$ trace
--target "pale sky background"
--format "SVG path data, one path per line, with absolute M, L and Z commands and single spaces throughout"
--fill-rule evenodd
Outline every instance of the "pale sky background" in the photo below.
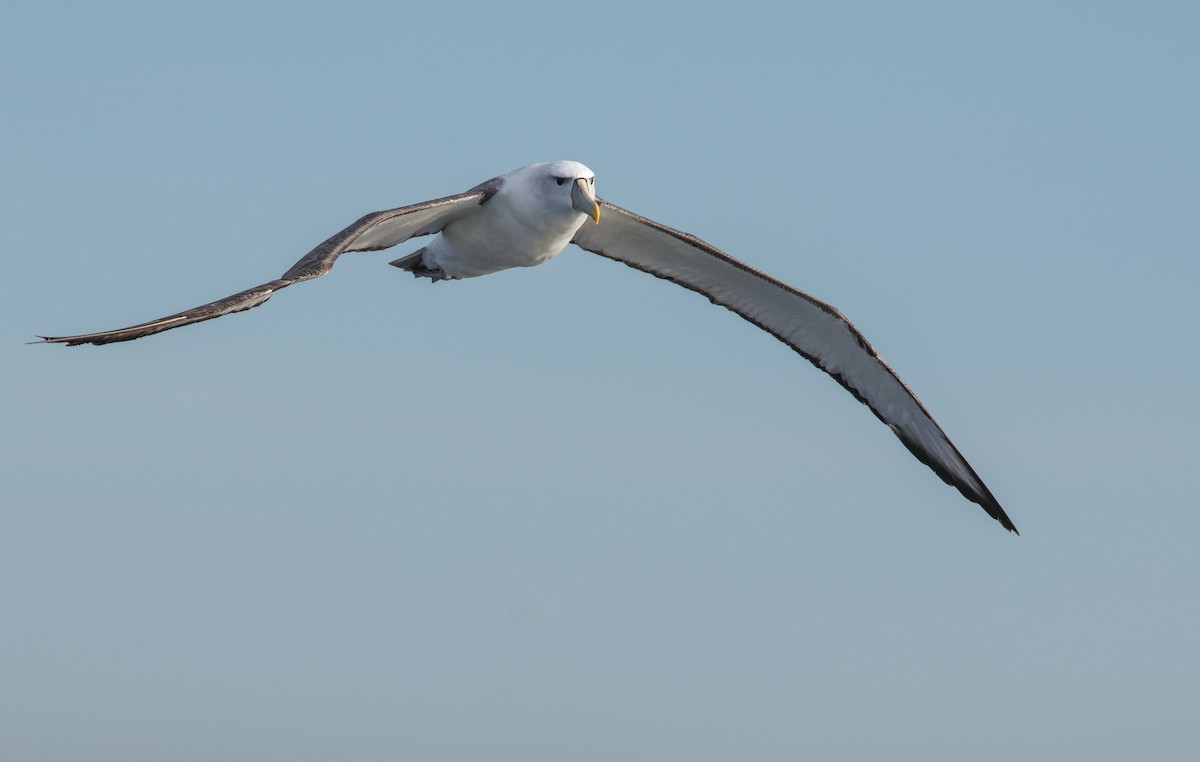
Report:
M 602 3 L 16 3 L 0 22 L 0 215 L 6 244 L 0 290 L 0 758 L 25 762 L 207 760 L 1192 760 L 1200 753 L 1200 514 L 1196 492 L 1200 305 L 1200 6 L 1194 3 L 1019 3 L 640 4 Z M 263 308 L 135 342 L 101 347 L 25 346 L 35 335 L 115 328 L 181 310 L 276 277 L 311 247 L 364 213 L 456 192 L 523 164 L 563 158 L 589 164 L 604 198 L 702 238 L 842 309 L 921 397 L 1024 532 L 1013 537 L 923 466 L 861 404 L 779 342 L 698 296 L 573 248 L 543 267 L 432 287 L 385 265 L 420 244 L 343 257 L 330 277 L 284 291 Z

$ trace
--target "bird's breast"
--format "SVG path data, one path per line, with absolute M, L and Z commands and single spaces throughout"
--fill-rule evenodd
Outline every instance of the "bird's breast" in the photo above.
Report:
M 505 204 L 488 202 L 478 214 L 451 222 L 426 248 L 425 262 L 439 268 L 451 278 L 474 277 L 515 267 L 526 267 L 540 264 L 560 253 L 571 240 L 585 218 L 581 213 L 557 213 L 532 216 Z

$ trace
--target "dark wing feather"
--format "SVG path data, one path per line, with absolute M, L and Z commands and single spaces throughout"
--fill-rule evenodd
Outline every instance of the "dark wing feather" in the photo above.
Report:
M 496 181 L 489 181 L 468 192 L 395 209 L 368 214 L 322 243 L 299 260 L 279 278 L 213 302 L 159 319 L 120 329 L 73 336 L 42 336 L 42 343 L 63 343 L 69 346 L 90 343 L 96 345 L 130 340 L 256 307 L 267 301 L 273 293 L 292 284 L 318 277 L 328 272 L 341 254 L 350 251 L 368 251 L 388 248 L 411 238 L 437 232 L 450 222 L 468 212 L 491 197 L 499 187 Z
M 699 292 L 778 338 L 835 379 L 889 427 L 918 459 L 1012 532 L 1018 531 L 980 478 L 911 391 L 864 338 L 836 308 L 756 270 L 695 237 L 667 227 L 601 200 L 602 213 L 599 225 L 585 224 L 572 241 L 582 248 Z

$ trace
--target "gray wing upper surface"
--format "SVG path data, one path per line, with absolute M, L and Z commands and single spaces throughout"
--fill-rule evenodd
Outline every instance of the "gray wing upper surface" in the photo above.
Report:
M 713 303 L 726 307 L 784 342 L 823 371 L 827 372 L 885 423 L 918 459 L 1012 532 L 1018 531 L 980 478 L 911 391 L 865 339 L 836 308 L 744 264 L 694 236 L 664 226 L 599 199 L 603 212 L 599 225 L 585 224 L 572 241 L 581 248 L 678 284 L 708 297 Z
M 130 340 L 252 308 L 263 304 L 277 291 L 293 284 L 321 276 L 330 270 L 339 256 L 346 252 L 379 250 L 393 246 L 411 238 L 436 232 L 490 198 L 498 187 L 493 180 L 467 192 L 394 209 L 367 214 L 348 227 L 326 240 L 300 259 L 279 278 L 204 305 L 155 320 L 115 330 L 72 336 L 40 337 L 45 343 L 63 343 L 71 346 L 89 343 L 96 345 Z

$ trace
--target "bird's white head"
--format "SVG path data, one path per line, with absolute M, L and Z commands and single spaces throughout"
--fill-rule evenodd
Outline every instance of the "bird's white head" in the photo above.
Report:
M 551 206 L 571 210 L 586 215 L 598 223 L 600 211 L 595 194 L 595 174 L 586 166 L 576 161 L 558 161 L 533 165 L 525 168 L 533 185 L 533 190 Z

